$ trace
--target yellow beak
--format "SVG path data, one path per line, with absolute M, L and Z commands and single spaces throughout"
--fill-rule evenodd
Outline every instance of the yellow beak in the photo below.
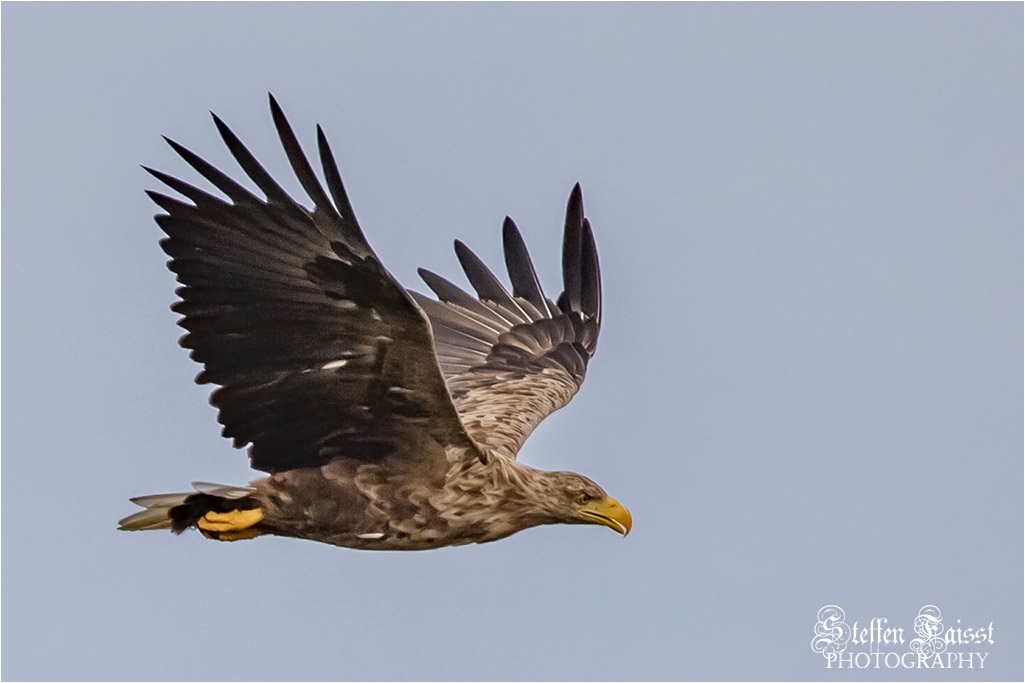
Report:
M 610 497 L 604 499 L 591 501 L 579 508 L 581 515 L 596 523 L 613 529 L 625 537 L 630 531 L 632 527 L 632 516 L 626 508 L 616 500 Z

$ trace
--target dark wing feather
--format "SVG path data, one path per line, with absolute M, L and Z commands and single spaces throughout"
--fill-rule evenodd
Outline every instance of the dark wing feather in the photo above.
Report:
M 565 290 L 556 304 L 545 296 L 519 230 L 508 217 L 503 228 L 505 260 L 513 290 L 511 296 L 494 275 L 463 243 L 456 242 L 456 253 L 478 297 L 474 297 L 443 278 L 423 269 L 418 271 L 439 300 L 412 293 L 431 321 L 439 361 L 454 403 L 469 435 L 484 449 L 512 458 L 535 427 L 550 413 L 567 404 L 583 382 L 588 361 L 595 351 L 600 323 L 601 289 L 597 254 L 590 225 L 584 216 L 579 184 L 572 191 L 568 205 L 564 241 L 563 266 Z
M 469 459 L 480 455 L 459 421 L 440 370 L 427 320 L 406 292 L 382 266 L 358 226 L 325 136 L 318 126 L 318 144 L 328 190 L 321 185 L 280 108 L 271 97 L 272 116 L 289 163 L 314 206 L 310 211 L 291 199 L 221 119 L 213 117 L 222 138 L 244 172 L 266 197 L 261 199 L 186 148 L 168 141 L 184 160 L 229 198 L 229 202 L 156 170 L 153 176 L 192 202 L 184 202 L 153 191 L 148 194 L 166 213 L 155 218 L 168 237 L 160 242 L 182 287 L 173 309 L 185 317 L 178 323 L 188 331 L 180 342 L 204 368 L 196 381 L 221 385 L 210 397 L 228 436 L 238 448 L 251 443 L 252 466 L 268 472 L 320 465 L 339 457 L 378 461 L 443 456 L 449 446 Z
M 524 241 L 517 227 L 511 218 L 507 216 L 503 225 L 503 244 L 506 267 L 513 287 L 513 295 L 529 302 L 540 317 L 546 317 L 557 314 L 556 308 L 549 306 Z

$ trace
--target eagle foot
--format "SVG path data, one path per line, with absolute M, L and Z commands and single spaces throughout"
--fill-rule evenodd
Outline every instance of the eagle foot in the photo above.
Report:
M 251 539 L 262 534 L 262 532 L 254 528 L 249 528 L 237 531 L 213 532 L 200 529 L 200 532 L 207 538 L 220 541 L 234 541 Z
M 223 513 L 211 511 L 203 515 L 197 522 L 197 526 L 206 537 L 226 541 L 242 540 L 252 538 L 260 534 L 259 530 L 252 528 L 262 520 L 263 516 L 259 508 L 245 510 L 235 510 Z

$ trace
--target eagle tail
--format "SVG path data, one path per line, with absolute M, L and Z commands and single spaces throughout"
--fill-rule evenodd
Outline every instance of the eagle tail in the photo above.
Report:
M 251 487 L 238 487 L 196 482 L 192 484 L 197 492 L 150 495 L 130 499 L 144 510 L 119 520 L 119 529 L 133 531 L 159 529 L 169 529 L 177 534 L 191 527 L 196 527 L 208 538 L 227 541 L 251 538 L 261 533 L 258 525 L 263 517 L 258 501 L 251 495 L 256 491 Z

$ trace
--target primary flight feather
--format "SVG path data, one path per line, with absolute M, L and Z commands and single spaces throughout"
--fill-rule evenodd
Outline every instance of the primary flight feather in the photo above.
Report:
M 227 541 L 273 533 L 362 549 L 420 549 L 496 540 L 531 526 L 554 523 L 593 523 L 627 534 L 633 524 L 629 511 L 590 480 L 575 473 L 538 471 L 515 460 L 520 447 L 541 420 L 567 403 L 581 386 L 602 324 L 600 271 L 592 229 L 584 213 L 579 185 L 574 187 L 568 203 L 563 244 L 564 291 L 555 302 L 544 294 L 521 234 L 510 218 L 503 225 L 503 243 L 511 293 L 470 249 L 457 240 L 455 251 L 475 296 L 428 270 L 418 271 L 437 299 L 404 289 L 382 265 L 357 224 L 327 139 L 318 125 L 317 136 L 325 190 L 274 97 L 269 98 L 272 117 L 288 161 L 314 207 L 309 209 L 291 199 L 219 117 L 213 120 L 228 149 L 264 197 L 258 197 L 188 149 L 168 139 L 170 146 L 227 200 L 159 171 L 145 169 L 187 201 L 153 191 L 147 194 L 165 211 L 155 219 L 167 237 L 160 242 L 181 285 L 174 307 L 187 333 L 179 342 L 203 368 L 196 381 L 220 386 L 210 396 L 225 436 L 249 450 L 252 466 L 271 475 L 244 488 L 194 483 L 195 492 L 132 498 L 143 510 L 120 521 L 125 530 L 198 528 L 207 537 Z

